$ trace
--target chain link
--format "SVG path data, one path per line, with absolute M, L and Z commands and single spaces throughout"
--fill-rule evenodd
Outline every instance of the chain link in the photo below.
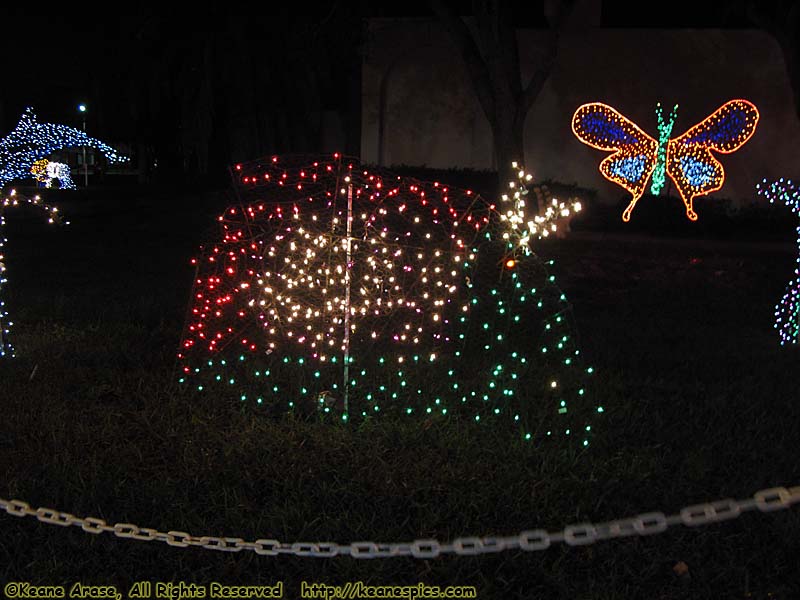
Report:
M 302 557 L 325 558 L 348 556 L 357 559 L 367 559 L 409 556 L 421 559 L 430 559 L 446 554 L 468 556 L 518 550 L 529 552 L 545 550 L 555 543 L 563 542 L 569 546 L 585 546 L 607 539 L 660 534 L 675 525 L 695 527 L 737 518 L 745 512 L 756 510 L 765 513 L 788 508 L 800 502 L 800 485 L 790 488 L 778 487 L 762 490 L 745 500 L 725 499 L 687 506 L 676 514 L 668 516 L 661 512 L 644 513 L 633 517 L 600 523 L 580 523 L 567 526 L 560 531 L 551 533 L 543 529 L 527 530 L 510 537 L 461 537 L 445 544 L 434 539 L 422 539 L 407 543 L 379 543 L 364 541 L 343 545 L 332 542 L 307 542 L 285 543 L 272 539 L 259 539 L 254 542 L 248 542 L 241 538 L 205 536 L 197 537 L 181 531 L 162 532 L 128 523 L 117 523 L 112 526 L 102 519 L 90 517 L 85 518 L 48 508 L 32 509 L 29 504 L 18 500 L 0 500 L 0 509 L 12 516 L 21 517 L 32 516 L 41 522 L 62 527 L 76 526 L 90 534 L 112 533 L 117 537 L 142 541 L 159 541 L 178 548 L 197 547 L 215 551 L 233 553 L 249 550 L 263 556 L 286 554 Z

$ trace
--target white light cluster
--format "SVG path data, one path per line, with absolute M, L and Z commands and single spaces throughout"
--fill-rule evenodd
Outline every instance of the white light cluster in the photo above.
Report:
M 509 240 L 513 237 L 517 239 L 517 244 L 528 251 L 528 245 L 532 238 L 541 239 L 558 231 L 558 221 L 568 218 L 581 210 L 581 203 L 576 200 L 560 201 L 555 198 L 551 198 L 551 204 L 544 209 L 543 213 L 536 215 L 531 219 L 527 216 L 525 197 L 529 192 L 527 186 L 533 179 L 532 175 L 519 168 L 515 161 L 511 166 L 518 171 L 518 181 L 509 181 L 509 187 L 513 192 L 511 197 L 506 193 L 501 197 L 504 203 L 514 202 L 512 206 L 500 214 L 501 221 L 508 222 L 510 230 L 503 233 L 503 240 Z
M 58 179 L 60 189 L 77 189 L 71 178 L 70 167 L 66 164 L 42 159 L 34 162 L 31 169 L 31 173 L 38 182 L 44 183 L 46 188 L 51 188 L 54 179 Z
M 410 349 L 422 344 L 424 338 L 441 336 L 438 326 L 444 318 L 443 311 L 459 290 L 463 277 L 463 260 L 474 260 L 474 254 L 463 251 L 464 243 L 459 237 L 453 241 L 463 252 L 449 253 L 435 247 L 427 248 L 422 243 L 431 239 L 430 231 L 421 231 L 418 217 L 411 216 L 406 222 L 410 229 L 398 233 L 389 229 L 389 222 L 401 217 L 407 207 L 405 203 L 364 209 L 362 200 L 360 210 L 354 211 L 351 237 L 345 233 L 347 214 L 339 209 L 321 209 L 309 219 L 294 209 L 291 218 L 259 244 L 258 254 L 252 256 L 263 268 L 254 271 L 255 281 L 239 283 L 239 289 L 248 297 L 247 306 L 254 312 L 269 340 L 268 347 L 275 350 L 277 339 L 288 339 L 307 346 L 320 361 L 324 362 L 344 350 L 343 325 L 348 312 L 347 329 L 353 334 L 365 326 L 361 336 L 375 340 L 380 338 Z M 312 223 L 317 220 L 330 224 L 322 230 Z M 217 338 L 209 340 L 209 349 L 215 349 Z M 388 321 L 382 318 L 390 314 L 396 317 Z M 465 303 L 461 311 L 469 310 Z
M 77 189 L 71 178 L 70 169 L 68 165 L 64 163 L 54 162 L 50 161 L 47 165 L 46 169 L 47 177 L 45 181 L 46 188 L 52 187 L 52 181 L 58 178 L 60 189 Z

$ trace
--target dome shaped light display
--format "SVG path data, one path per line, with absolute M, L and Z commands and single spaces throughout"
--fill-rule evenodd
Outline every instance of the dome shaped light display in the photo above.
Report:
M 500 209 L 472 192 L 415 179 L 360 165 L 356 160 L 335 155 L 327 158 L 277 157 L 240 164 L 233 169 L 241 202 L 219 216 L 220 236 L 194 260 L 197 270 L 179 357 L 181 382 L 202 391 L 213 391 L 274 413 L 327 414 L 346 421 L 387 414 L 415 416 L 466 416 L 482 423 L 498 417 L 513 422 L 526 440 L 567 434 L 588 445 L 591 430 L 589 412 L 603 411 L 588 399 L 587 380 L 593 370 L 582 365 L 569 303 L 542 262 L 528 247 L 536 232 L 554 226 L 555 207 L 541 219 L 524 217 L 523 174 Z M 556 203 L 560 215 L 569 208 Z

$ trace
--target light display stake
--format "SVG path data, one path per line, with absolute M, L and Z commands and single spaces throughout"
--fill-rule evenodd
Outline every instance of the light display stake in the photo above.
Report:
M 75 128 L 57 124 L 39 123 L 31 107 L 25 110 L 14 131 L 0 141 L 0 187 L 12 181 L 30 178 L 37 162 L 48 157 L 51 153 L 70 147 L 88 146 L 100 150 L 110 163 L 125 162 L 127 158 L 116 152 L 113 148 Z
M 782 345 L 789 344 L 796 345 L 800 336 L 800 225 L 798 225 L 796 241 L 798 246 L 798 256 L 793 280 L 788 284 L 786 293 L 775 308 L 775 327 L 779 332 Z M 756 185 L 758 194 L 763 195 L 769 199 L 770 203 L 780 202 L 788 206 L 793 213 L 800 217 L 800 188 L 790 180 L 780 179 L 769 183 L 765 178 L 761 183 Z
M 23 197 L 12 190 L 9 195 L 4 198 L 0 204 L 0 358 L 14 356 L 14 349 L 9 337 L 13 323 L 9 319 L 9 315 L 6 309 L 3 297 L 3 288 L 8 281 L 5 275 L 6 270 L 5 263 L 4 248 L 7 241 L 3 234 L 5 222 L 5 209 L 23 204 L 28 204 L 46 211 L 49 224 L 69 224 L 61 219 L 57 208 L 43 202 L 39 196 L 32 198 Z
M 462 415 L 479 422 L 507 417 L 527 440 L 566 435 L 588 445 L 590 430 L 588 411 L 602 412 L 602 407 L 588 407 L 587 381 L 593 370 L 582 367 L 569 304 L 542 262 L 502 235 L 510 229 L 495 207 L 471 192 L 399 176 L 336 155 L 327 158 L 275 157 L 237 165 L 234 171 L 242 201 L 219 216 L 221 235 L 194 262 L 198 268 L 178 359 L 182 382 L 196 389 L 230 396 L 271 413 L 328 414 L 344 421 L 387 414 L 402 416 Z
M 711 151 L 727 154 L 736 151 L 753 135 L 760 115 L 755 106 L 747 100 L 738 99 L 727 102 L 708 117 L 681 135 L 666 142 L 665 171 L 674 183 L 685 205 L 687 217 L 691 220 L 698 220 L 693 208 L 693 199 L 720 189 L 724 182 L 724 169 Z M 648 135 L 630 120 L 608 105 L 594 102 L 580 106 L 572 118 L 572 130 L 580 141 L 594 148 L 614 152 L 601 161 L 599 169 L 605 178 L 621 186 L 632 194 L 632 200 L 623 213 L 622 220 L 628 222 L 636 203 L 643 194 L 649 179 L 656 169 L 662 144 Z M 659 127 L 660 138 L 668 126 L 660 120 Z

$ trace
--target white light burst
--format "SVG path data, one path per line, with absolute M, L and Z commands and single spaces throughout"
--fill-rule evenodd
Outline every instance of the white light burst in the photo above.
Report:
M 527 215 L 527 205 L 525 198 L 529 192 L 528 187 L 533 179 L 532 175 L 519 168 L 518 163 L 514 162 L 512 166 L 518 172 L 518 181 L 510 181 L 508 185 L 512 195 L 503 194 L 502 199 L 507 207 L 505 211 L 501 211 L 500 220 L 509 224 L 509 231 L 503 232 L 503 240 L 515 239 L 518 246 L 529 252 L 529 244 L 532 238 L 539 239 L 546 238 L 558 231 L 560 224 L 582 210 L 580 202 L 575 199 L 564 201 L 553 198 L 540 214 L 534 215 L 531 219 Z

